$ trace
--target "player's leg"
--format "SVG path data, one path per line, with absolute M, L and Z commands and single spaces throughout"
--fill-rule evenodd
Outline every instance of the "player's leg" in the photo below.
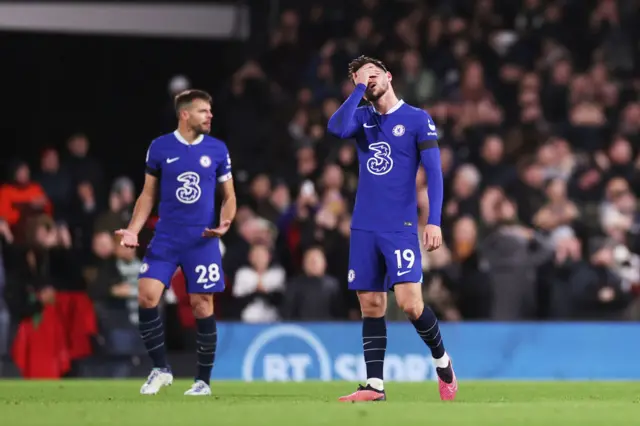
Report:
M 456 378 L 451 361 L 445 349 L 437 318 L 433 311 L 424 303 L 422 295 L 422 283 L 418 282 L 395 283 L 394 290 L 398 305 L 406 314 L 415 328 L 419 336 L 430 349 L 434 362 L 439 381 L 439 389 L 441 400 L 453 400 L 456 395 L 458 387 Z
M 375 234 L 371 232 L 358 230 L 352 230 L 350 243 L 349 266 L 349 289 L 357 291 L 362 313 L 362 337 L 367 376 L 366 386 L 360 386 L 356 392 L 340 398 L 340 401 L 381 401 L 386 399 L 383 383 L 383 376 L 384 360 L 387 343 L 387 334 L 385 317 L 387 298 L 384 280 L 384 264 L 375 243 Z
M 210 380 L 215 358 L 217 342 L 217 327 L 213 302 L 215 293 L 224 291 L 224 276 L 221 264 L 221 253 L 218 239 L 212 239 L 185 254 L 182 265 L 193 314 L 196 320 L 197 342 L 197 373 L 192 387 L 186 391 L 184 395 L 197 396 L 211 395 Z
M 440 387 L 440 394 L 442 399 L 453 399 L 457 391 L 457 383 L 449 357 L 446 353 L 437 318 L 432 310 L 425 305 L 422 293 L 422 263 L 418 236 L 412 233 L 384 233 L 379 235 L 381 248 L 385 256 L 390 286 L 393 288 L 398 305 L 405 313 L 415 328 L 419 336 L 430 349 L 439 379 Z
M 191 293 L 189 296 L 193 314 L 196 320 L 197 338 L 197 371 L 194 382 L 191 388 L 185 392 L 185 395 L 196 396 L 211 395 L 210 384 L 210 380 L 215 357 L 217 342 L 217 326 L 213 306 L 213 294 L 195 294 Z
M 386 292 L 374 291 L 358 291 L 358 298 L 360 303 L 362 316 L 362 334 L 363 346 L 367 375 L 367 380 L 366 385 L 380 391 L 384 391 L 383 378 L 384 359 L 387 345 L 386 311 L 387 303 L 387 296 Z M 378 281 L 383 282 L 382 276 L 380 276 Z
M 171 385 L 173 377 L 167 360 L 164 333 L 164 325 L 158 307 L 165 288 L 169 286 L 171 278 L 177 267 L 175 262 L 161 258 L 158 254 L 145 257 L 139 276 L 138 301 L 139 305 L 138 309 L 139 319 L 138 325 L 140 334 L 146 348 L 147 352 L 153 363 L 153 368 L 147 380 L 139 391 L 143 394 L 156 394 L 161 387 Z

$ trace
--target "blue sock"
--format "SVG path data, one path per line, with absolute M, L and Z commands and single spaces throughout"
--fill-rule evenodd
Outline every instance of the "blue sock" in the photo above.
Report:
M 197 356 L 198 372 L 195 380 L 201 380 L 208 384 L 210 383 L 211 374 L 215 359 L 215 355 L 217 343 L 217 326 L 214 314 L 209 317 L 200 319 L 196 319 L 197 335 Z
M 153 363 L 154 368 L 168 368 L 168 364 L 166 358 L 166 351 L 164 339 L 164 327 L 157 307 L 149 308 L 138 307 L 139 321 L 139 332 L 149 355 Z
M 363 348 L 367 374 L 367 379 L 378 379 L 383 380 L 383 374 L 384 360 L 387 344 L 387 333 L 385 316 L 377 318 L 364 317 L 362 330 L 363 342 Z
M 438 359 L 443 357 L 445 353 L 445 350 L 440 332 L 437 318 L 431 309 L 425 305 L 422 313 L 419 318 L 411 321 L 415 328 L 421 338 L 430 349 L 433 358 Z

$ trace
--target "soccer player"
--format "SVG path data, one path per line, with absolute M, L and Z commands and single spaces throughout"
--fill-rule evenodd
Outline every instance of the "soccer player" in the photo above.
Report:
M 366 386 L 360 385 L 356 392 L 340 398 L 340 401 L 385 401 L 386 397 L 383 382 L 383 367 L 387 341 L 387 334 L 385 318 L 388 290 L 394 291 L 398 305 L 408 316 L 420 337 L 431 351 L 439 381 L 439 392 L 442 400 L 453 400 L 457 392 L 457 381 L 448 355 L 445 350 L 437 319 L 432 310 L 424 304 L 422 296 L 422 273 L 420 244 L 417 232 L 416 174 L 421 161 L 426 172 L 428 185 L 429 211 L 428 222 L 424 230 L 423 241 L 429 251 L 437 249 L 442 243 L 440 224 L 443 195 L 443 183 L 436 127 L 429 114 L 398 99 L 391 85 L 392 76 L 381 60 L 362 56 L 349 63 L 349 74 L 355 86 L 354 91 L 329 120 L 328 131 L 340 138 L 355 138 L 360 166 L 360 173 L 356 201 L 353 214 L 350 247 L 348 280 L 350 289 L 357 291 L 363 318 L 362 338 L 367 375 Z M 363 97 L 370 105 L 357 107 Z
M 127 228 L 115 231 L 121 238 L 121 245 L 132 248 L 138 246 L 138 234 L 147 220 L 159 192 L 159 220 L 156 225 L 155 234 L 147 249 L 139 275 L 139 330 L 154 367 L 140 391 L 144 395 L 156 394 L 161 387 L 170 385 L 174 379 L 167 361 L 164 340 L 164 328 L 158 309 L 160 300 L 178 266 L 183 270 L 197 329 L 197 373 L 194 383 L 185 395 L 211 395 L 210 378 L 214 362 L 217 342 L 217 330 L 213 307 L 213 293 L 224 291 L 224 276 L 221 266 L 220 237 L 227 232 L 236 213 L 236 200 L 231 171 L 231 162 L 226 144 L 208 135 L 212 120 L 211 98 L 205 91 L 189 90 L 175 96 L 175 107 L 179 122 L 177 130 L 153 140 L 147 152 L 145 184 L 134 208 L 133 216 Z M 215 218 L 214 206 L 216 183 L 220 183 L 223 195 L 219 226 L 213 229 Z

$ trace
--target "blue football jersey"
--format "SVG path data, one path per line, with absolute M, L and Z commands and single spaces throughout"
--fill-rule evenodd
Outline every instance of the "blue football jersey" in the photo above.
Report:
M 359 179 L 352 221 L 352 229 L 377 231 L 417 231 L 418 211 L 416 190 L 416 181 L 417 171 L 421 161 L 421 151 L 437 146 L 437 131 L 433 120 L 425 111 L 400 102 L 385 114 L 380 114 L 371 105 L 357 108 L 354 118 L 358 127 L 352 136 L 356 141 L 360 168 Z
M 225 143 L 207 135 L 201 135 L 191 145 L 176 131 L 153 140 L 148 150 L 146 161 L 147 173 L 157 176 L 160 184 L 159 205 L 159 222 L 156 229 L 162 229 L 164 224 L 179 225 L 190 225 L 207 227 L 215 225 L 215 196 L 217 183 L 231 179 L 231 161 Z

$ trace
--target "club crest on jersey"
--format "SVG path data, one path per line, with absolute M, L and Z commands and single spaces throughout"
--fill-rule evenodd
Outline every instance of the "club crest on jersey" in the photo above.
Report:
M 373 152 L 373 156 L 368 159 L 366 165 L 369 172 L 375 175 L 384 175 L 390 172 L 393 167 L 393 161 L 391 157 L 391 147 L 387 142 L 381 141 L 369 145 L 369 150 Z
M 203 155 L 200 159 L 200 163 L 203 167 L 207 168 L 211 166 L 211 160 L 209 156 L 205 155 Z
M 352 268 L 348 273 L 348 282 L 351 283 L 355 280 L 355 272 Z
M 393 135 L 397 137 L 398 137 L 402 136 L 405 132 L 405 128 L 403 125 L 399 124 L 395 126 L 394 126 L 392 130 Z
M 148 271 L 149 267 L 150 266 L 146 263 L 143 263 L 140 268 L 140 273 L 144 273 Z

